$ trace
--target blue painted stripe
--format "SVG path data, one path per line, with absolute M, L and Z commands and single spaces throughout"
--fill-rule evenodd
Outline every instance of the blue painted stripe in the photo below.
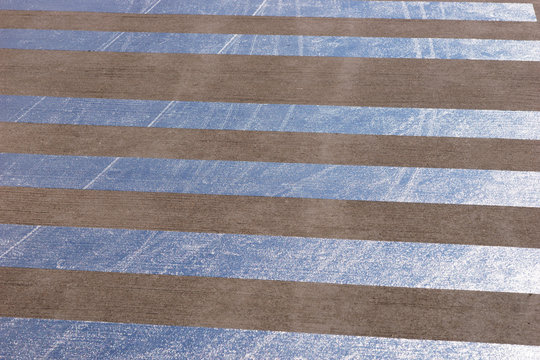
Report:
M 374 241 L 266 236 L 107 229 L 9 225 L 0 225 L 0 242 L 14 244 L 0 254 L 0 266 L 114 272 L 275 280 L 385 286 L 532 293 L 540 293 L 540 249 Z
M 0 225 L 0 259 L 13 250 L 17 246 L 19 241 L 29 235 L 35 227 L 29 226 L 3 225 Z
M 35 319 L 0 318 L 0 357 L 23 359 L 60 358 L 83 359 L 90 357 L 98 359 L 286 359 L 453 359 L 482 359 L 537 360 L 539 347 L 531 346 L 424 340 L 416 340 L 281 332 L 170 326 Z
M 540 207 L 540 172 L 395 167 L 256 162 L 190 160 L 61 156 L 24 154 L 0 154 L 0 185 L 54 188 L 63 188 L 187 193 L 331 199 L 461 204 Z
M 381 1 L 319 0 L 208 0 L 202 1 L 182 0 L 132 0 L 128 2 L 123 0 L 3 0 L 0 4 L 0 9 L 17 10 L 87 11 L 131 13 L 170 14 L 193 14 L 279 16 L 314 17 L 358 18 L 440 19 L 453 20 L 522 21 L 537 21 L 532 4 L 508 3 L 446 2 Z
M 17 49 L 70 50 L 88 51 L 92 50 L 118 52 L 183 53 L 210 54 L 303 56 L 346 57 L 397 58 L 457 59 L 492 60 L 540 61 L 540 41 L 421 38 L 393 38 L 275 35 L 194 34 L 129 32 L 125 33 L 86 31 L 70 31 L 11 29 L 1 29 L 0 34 L 0 47 Z
M 512 111 L 395 108 L 381 108 L 334 106 L 197 102 L 100 99 L 41 97 L 0 95 L 0 122 L 21 122 L 67 124 L 102 125 L 177 128 L 302 132 L 389 135 L 428 136 L 487 138 L 540 139 L 540 112 Z

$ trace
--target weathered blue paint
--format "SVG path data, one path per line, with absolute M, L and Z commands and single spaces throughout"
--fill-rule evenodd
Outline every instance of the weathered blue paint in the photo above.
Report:
M 0 253 L 0 266 L 93 271 L 235 278 L 387 286 L 532 293 L 540 293 L 540 249 L 376 241 L 245 235 L 82 228 L 10 225 L 0 224 L 0 243 L 12 245 Z
M 23 359 L 89 359 L 279 359 L 421 359 L 446 359 L 450 360 L 467 359 L 527 360 L 538 360 L 538 347 L 529 346 L 422 340 L 416 340 L 347 336 L 226 329 L 107 323 L 55 320 L 0 318 L 0 339 L 0 357 Z
M 0 121 L 9 122 L 126 126 L 179 128 L 301 132 L 359 134 L 425 136 L 487 138 L 540 139 L 540 112 L 523 111 L 391 108 L 304 105 L 232 103 L 134 100 L 41 97 L 0 95 Z
M 181 0 L 110 0 L 106 1 L 98 0 L 3 0 L 0 4 L 0 9 L 25 10 L 81 11 L 161 14 L 159 13 L 176 14 L 248 15 L 261 16 L 331 17 L 336 18 L 393 18 L 416 19 L 477 20 L 500 21 L 537 21 L 532 4 L 506 3 L 451 2 L 405 1 L 309 0 L 207 0 L 203 1 Z
M 89 51 L 177 53 L 258 55 L 354 57 L 387 58 L 465 59 L 486 60 L 540 61 L 540 41 L 494 40 L 472 39 L 409 38 L 345 37 L 321 36 L 266 35 L 202 34 L 162 33 L 126 33 L 83 31 L 32 30 L 27 29 L 1 29 L 0 34 L 0 47 L 16 49 L 70 50 Z
M 540 207 L 540 172 L 422 168 L 285 163 L 193 160 L 175 159 L 123 158 L 37 155 L 31 154 L 0 154 L 0 185 L 38 187 L 184 193 L 332 199 L 488 205 Z
M 540 254 L 538 249 L 473 246 L 332 239 L 32 226 L 1 224 L 0 229 L 0 266 L 245 278 L 431 288 L 540 293 Z M 277 196 L 519 206 L 540 206 L 540 172 L 519 172 L 237 162 L 0 154 L 0 185 Z M 540 140 L 540 112 L 355 107 L 60 98 L 0 95 L 0 121 L 180 128 L 310 132 L 529 139 Z M 95 358 L 114 359 L 221 358 L 340 359 L 344 358 L 385 359 L 433 358 L 538 359 L 538 347 L 456 342 L 426 341 L 272 332 L 29 319 L 0 318 L 0 358 Z M 0 48 L 240 54 L 514 60 L 539 60 L 539 41 L 518 41 L 443 39 L 401 39 L 246 35 L 159 34 L 18 30 L 0 30 Z M 285 0 L 1 0 L 0 9 L 121 12 L 126 13 L 221 14 L 267 16 L 491 20 L 508 21 L 537 21 L 531 4 Z

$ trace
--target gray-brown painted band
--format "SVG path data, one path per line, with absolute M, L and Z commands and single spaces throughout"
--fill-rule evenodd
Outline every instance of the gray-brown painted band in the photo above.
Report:
M 178 129 L 48 124 L 14 123 L 0 123 L 0 152 L 15 153 L 29 153 L 57 155 L 106 156 L 160 158 L 276 162 L 419 167 L 485 169 L 540 171 L 540 141 L 524 140 L 455 138 L 307 133 L 246 131 Z
M 168 325 L 232 328 L 349 335 L 535 345 L 540 345 L 540 295 L 530 294 L 378 287 L 275 281 L 92 272 L 77 271 L 10 268 L 0 268 L 0 316 Z
M 115 191 L 50 189 L 15 187 L 0 187 L 0 223 L 81 227 L 92 227 L 249 234 L 396 241 L 442 243 L 539 248 L 540 219 L 540 208 L 404 203 L 239 196 Z
M 535 22 L 514 22 L 435 20 L 325 18 L 293 17 L 267 17 L 212 15 L 133 14 L 76 12 L 28 11 L 18 11 L 2 10 L 0 14 L 0 22 L 4 28 L 104 31 L 141 32 L 250 34 L 287 35 L 387 37 L 503 39 L 524 40 L 540 40 L 540 27 Z
M 537 20 L 536 24 L 539 26 L 540 26 L 538 20 L 540 16 L 540 3 L 537 1 L 533 3 L 533 6 Z
M 233 55 L 166 54 L 29 50 L 14 50 L 2 49 L 0 53 L 0 94 L 46 96 L 169 100 L 301 104 L 397 107 L 484 109 L 507 110 L 540 110 L 538 95 L 540 87 L 540 62 L 512 61 L 390 59 L 319 57 Z

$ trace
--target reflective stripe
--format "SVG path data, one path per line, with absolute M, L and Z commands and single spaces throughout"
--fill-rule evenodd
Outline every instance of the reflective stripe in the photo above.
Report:
M 0 33 L 0 47 L 17 49 L 72 50 L 84 51 L 89 50 L 123 52 L 186 53 L 207 54 L 268 55 L 293 56 L 323 56 L 346 57 L 451 59 L 504 60 L 540 61 L 540 41 L 494 40 L 479 39 L 401 38 L 310 36 L 280 35 L 189 34 L 175 33 L 158 33 L 130 32 L 124 33 L 89 31 L 71 31 L 12 29 L 2 29 Z
M 540 172 L 391 167 L 251 162 L 192 160 L 94 157 L 20 154 L 0 154 L 1 167 L 0 186 L 13 186 L 134 191 L 284 197 L 434 203 L 488 205 L 540 207 Z
M 540 139 L 540 112 L 525 111 L 468 110 L 396 108 L 269 104 L 198 102 L 107 99 L 41 97 L 0 95 L 0 121 L 15 122 L 127 126 L 176 128 L 275 131 L 358 134 L 456 137 L 489 138 Z
M 540 293 L 540 249 L 373 241 L 231 234 L 223 234 L 59 227 L 8 225 L 0 225 L 0 243 L 5 245 L 0 249 L 0 266 L 76 270 L 219 277 L 270 280 L 301 281 L 346 284 L 510 292 Z
M 206 0 L 202 2 L 194 2 L 190 0 L 133 0 L 128 4 L 122 0 L 103 1 L 99 0 L 4 0 L 0 6 L 1 9 L 12 10 L 90 11 L 107 12 L 143 13 L 158 14 L 163 13 L 174 14 L 254 15 L 261 16 L 335 17 L 360 18 L 393 18 L 416 19 L 479 20 L 504 21 L 537 21 L 532 4 L 520 3 L 438 2 L 363 1 L 335 0 L 330 2 L 325 0 Z

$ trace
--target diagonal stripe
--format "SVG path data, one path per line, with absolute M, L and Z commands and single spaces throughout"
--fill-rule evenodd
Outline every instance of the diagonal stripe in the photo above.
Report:
M 0 29 L 0 47 L 13 49 L 42 50 L 62 50 L 123 52 L 217 54 L 247 55 L 302 56 L 390 58 L 457 59 L 493 60 L 540 61 L 540 41 L 458 39 L 406 38 L 370 38 L 348 37 L 272 35 L 198 34 L 142 33 L 122 33 L 77 31 Z M 109 38 L 113 39 L 105 46 L 99 47 Z
M 540 76 L 540 62 L 447 60 L 371 59 L 307 57 L 123 53 L 27 50 L 0 50 L 0 73 L 4 80 L 0 86 L 0 94 L 172 100 L 241 102 L 402 107 L 460 108 L 510 110 L 540 110 L 536 95 Z M 263 77 L 259 69 L 265 69 Z
M 79 343 L 88 350 L 93 323 L 149 328 L 194 329 L 191 349 L 203 343 L 214 349 L 228 336 L 232 346 L 248 351 L 246 336 L 276 344 L 277 334 L 331 336 L 355 339 L 381 339 L 456 344 L 455 353 L 468 348 L 464 341 L 540 349 L 540 296 L 532 285 L 538 277 L 540 168 L 535 130 L 520 120 L 537 121 L 540 66 L 535 42 L 517 40 L 537 35 L 539 0 L 486 3 L 393 1 L 257 0 L 213 0 L 196 3 L 186 0 L 71 0 L 4 0 L 0 8 L 43 9 L 109 11 L 109 21 L 135 15 L 130 21 L 146 22 L 138 13 L 168 21 L 200 21 L 205 33 L 131 33 L 123 29 L 105 34 L 96 22 L 97 32 L 60 31 L 61 39 L 53 36 L 54 16 L 51 30 L 0 30 L 0 47 L 27 47 L 34 50 L 0 50 L 0 100 L 15 106 L 0 110 L 0 143 L 8 153 L 0 155 L 0 310 L 12 327 L 0 318 L 0 332 L 9 332 L 0 347 L 12 350 L 19 318 L 29 318 L 26 328 L 45 324 L 65 329 L 44 348 L 41 357 L 68 357 L 63 344 Z M 436 37 L 386 38 L 307 36 L 302 31 L 361 31 L 360 26 L 384 27 L 417 25 L 414 31 L 432 30 Z M 63 113 L 70 112 L 70 102 L 112 106 L 107 119 L 86 120 L 100 115 L 88 108 L 55 119 L 58 109 L 39 115 L 52 101 L 64 101 Z M 390 136 L 386 125 L 357 126 L 355 117 L 331 121 L 359 108 L 372 124 L 390 112 L 393 131 L 417 136 Z M 459 124 L 464 111 L 469 124 L 477 117 L 511 115 L 508 123 L 494 131 L 497 123 L 486 117 L 463 132 Z M 374 243 L 385 248 L 369 281 L 368 268 L 351 264 L 377 255 Z M 436 38 L 454 26 L 466 35 L 488 36 L 484 39 Z M 490 39 L 499 23 L 519 37 L 511 41 Z M 120 103 L 151 107 L 133 117 L 116 106 Z M 268 35 L 222 30 L 234 26 L 259 34 L 247 23 L 267 26 Z M 309 112 L 338 110 L 315 126 Z M 454 283 L 445 290 L 433 289 L 443 271 Z M 31 337 L 17 346 L 17 356 L 31 356 Z M 373 58 L 379 56 L 445 57 L 449 60 Z M 172 347 L 159 353 L 148 343 L 146 355 L 173 355 Z M 220 54 L 214 55 L 158 54 L 175 51 Z M 439 112 L 452 113 L 446 125 L 439 122 Z M 412 279 L 416 265 L 427 279 Z M 275 35 L 276 20 L 288 25 Z M 389 268 L 402 284 L 383 274 Z M 266 345 L 258 341 L 249 358 Z M 373 341 L 368 348 L 390 345 Z M 281 110 L 265 119 L 264 111 Z M 313 51 L 319 41 L 325 51 Z
M 118 228 L 177 231 L 333 238 L 482 245 L 539 248 L 540 244 L 536 235 L 540 232 L 539 208 L 376 202 L 290 198 L 277 198 L 112 191 L 52 189 L 44 189 L 13 187 L 0 187 L 0 223 L 10 224 Z
M 420 136 L 521 139 L 540 140 L 540 112 L 438 109 L 390 108 L 271 104 L 188 102 L 177 101 L 171 104 L 166 101 L 41 97 L 0 95 L 0 106 L 3 110 L 0 114 L 0 121 L 13 122 L 124 126 L 175 128 L 297 132 Z
M 24 352 L 30 359 L 42 358 L 48 353 L 50 357 L 67 358 L 84 358 L 90 353 L 97 358 L 118 359 L 145 357 L 149 358 L 172 359 L 253 359 L 269 358 L 276 359 L 381 359 L 407 360 L 423 358 L 455 360 L 474 359 L 537 360 L 538 347 L 532 346 L 485 343 L 459 342 L 367 337 L 228 329 L 92 322 L 36 319 L 0 318 L 0 332 L 7 335 L 0 338 L 0 355 L 9 358 L 20 356 L 21 350 L 20 337 L 25 339 Z
M 124 1 L 68 0 L 45 1 L 41 0 L 4 0 L 0 8 L 7 10 L 44 10 L 77 11 L 115 12 L 126 13 L 228 15 L 283 16 L 347 18 L 394 18 L 467 20 L 514 21 L 536 21 L 534 7 L 529 3 L 514 3 L 464 2 L 430 2 L 422 1 L 418 2 L 410 1 L 406 2 L 396 1 L 359 1 L 337 0 L 330 2 L 322 0 L 210 0 L 194 3 L 189 0 L 161 0 L 148 7 L 148 2 L 143 0 L 133 1 L 126 5 Z
M 156 192 L 301 198 L 459 204 L 540 207 L 540 173 L 507 171 L 356 166 L 254 162 L 160 159 L 54 156 L 23 154 L 0 154 L 0 159 L 4 169 L 0 178 L 0 186 L 11 186 Z
M 198 326 L 365 336 L 372 336 L 459 341 L 473 341 L 529 345 L 540 345 L 537 335 L 540 331 L 540 295 L 398 288 L 232 279 L 87 272 L 13 268 L 0 268 L 0 287 L 3 300 L 0 306 L 0 315 L 12 317 L 36 317 L 53 319 L 143 323 L 165 325 Z
M 442 20 L 374 19 L 315 18 L 209 15 L 133 14 L 78 12 L 21 11 L 13 10 L 0 10 L 0 22 L 4 28 L 66 30 L 133 32 L 188 33 L 262 34 L 271 35 L 350 36 L 418 38 L 459 38 L 482 39 L 540 40 L 540 28 L 536 22 L 509 22 Z
M 125 127 L 11 123 L 0 123 L 0 152 L 60 155 L 72 155 L 217 160 L 331 164 L 482 169 L 526 171 L 540 171 L 540 141 L 526 140 L 451 138 L 359 135 L 262 132 Z
M 540 294 L 540 249 L 370 241 L 231 234 L 168 232 L 114 229 L 47 227 L 36 227 L 17 225 L 0 225 L 0 243 L 15 244 L 0 259 L 0 266 L 54 269 L 217 277 L 333 283 L 364 285 L 533 293 Z

